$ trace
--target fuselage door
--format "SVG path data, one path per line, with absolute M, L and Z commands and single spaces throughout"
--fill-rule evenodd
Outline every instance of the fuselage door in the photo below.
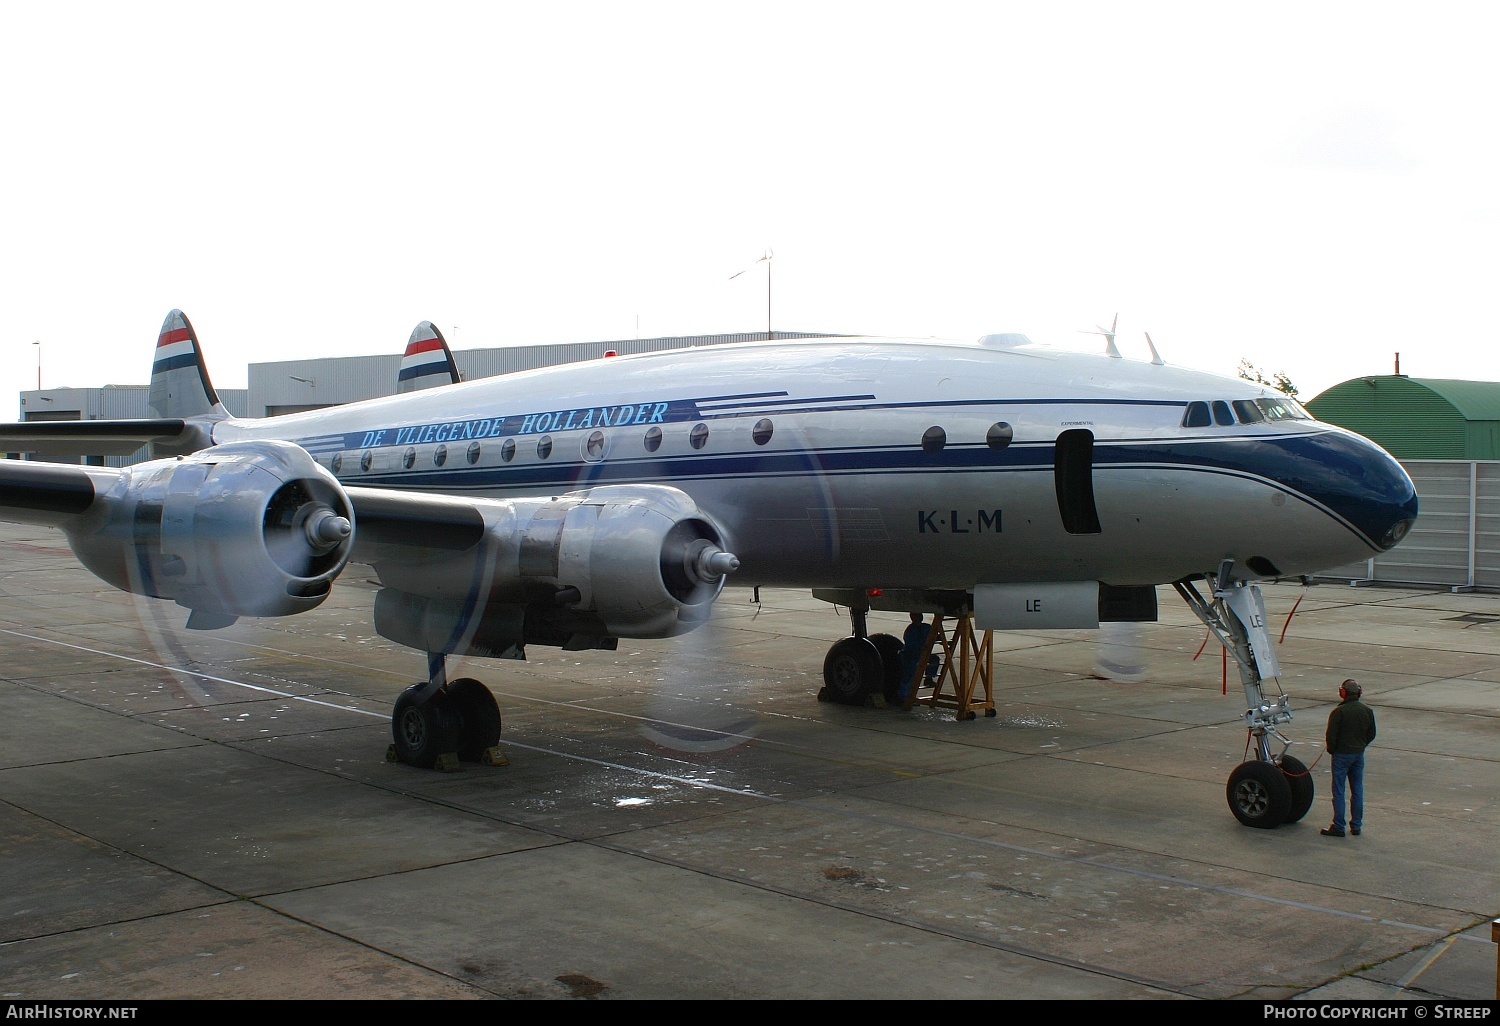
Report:
M 1054 463 L 1055 485 L 1059 510 L 1065 530 L 1071 534 L 1096 534 L 1102 532 L 1095 503 L 1092 475 L 1092 453 L 1094 437 L 1091 431 L 1086 429 L 1070 429 L 1061 433 L 1056 440 Z

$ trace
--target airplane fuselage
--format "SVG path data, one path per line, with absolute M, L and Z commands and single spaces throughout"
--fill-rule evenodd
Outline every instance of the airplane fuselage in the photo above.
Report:
M 1039 349 L 928 341 L 830 339 L 734 345 L 615 358 L 498 376 L 442 388 L 261 421 L 226 421 L 215 426 L 215 443 L 272 437 L 297 442 L 347 485 L 490 497 L 537 496 L 611 484 L 667 484 L 683 490 L 719 524 L 741 563 L 734 586 L 972 588 L 975 584 L 1073 579 L 1119 585 L 1160 584 L 1212 570 L 1227 558 L 1261 577 L 1302 575 L 1361 560 L 1395 543 L 1416 514 L 1416 493 L 1396 461 L 1363 437 L 1308 419 L 1282 396 L 1255 384 L 1173 367 Z M 1266 420 L 1265 409 L 1297 412 Z

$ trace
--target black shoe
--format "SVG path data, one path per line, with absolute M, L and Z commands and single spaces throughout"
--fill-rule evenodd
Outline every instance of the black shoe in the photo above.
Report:
M 1321 830 L 1320 833 L 1322 836 L 1337 837 L 1341 838 L 1345 836 L 1345 832 L 1342 830 L 1334 827 L 1330 827 Z
M 1361 828 L 1350 828 L 1350 833 L 1355 836 L 1359 836 L 1361 833 Z

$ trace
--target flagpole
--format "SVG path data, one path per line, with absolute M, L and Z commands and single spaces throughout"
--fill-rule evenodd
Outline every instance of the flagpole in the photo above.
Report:
M 767 342 L 773 339 L 772 324 L 772 266 L 774 253 L 771 248 L 767 247 L 764 255 L 761 259 L 767 264 Z
M 768 341 L 773 338 L 772 323 L 772 288 L 771 265 L 774 253 L 768 246 L 763 256 L 755 261 L 755 263 L 765 262 L 767 266 L 767 326 L 766 337 Z M 753 268 L 753 264 L 729 277 L 731 281 Z

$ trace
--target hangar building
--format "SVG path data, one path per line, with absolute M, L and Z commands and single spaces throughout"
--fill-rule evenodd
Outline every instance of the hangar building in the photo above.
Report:
M 1447 586 L 1455 590 L 1500 589 L 1500 382 L 1416 378 L 1395 374 L 1352 378 L 1328 389 L 1304 404 L 1317 419 L 1351 429 L 1377 442 L 1400 461 L 1416 484 L 1420 505 L 1419 518 L 1410 535 L 1396 549 L 1372 557 L 1364 566 L 1339 568 L 1329 574 L 1354 581 Z
M 1500 460 L 1500 382 L 1412 378 L 1401 374 L 1354 378 L 1333 386 L 1305 404 L 1318 419 L 1345 427 L 1371 438 L 1399 459 Z

